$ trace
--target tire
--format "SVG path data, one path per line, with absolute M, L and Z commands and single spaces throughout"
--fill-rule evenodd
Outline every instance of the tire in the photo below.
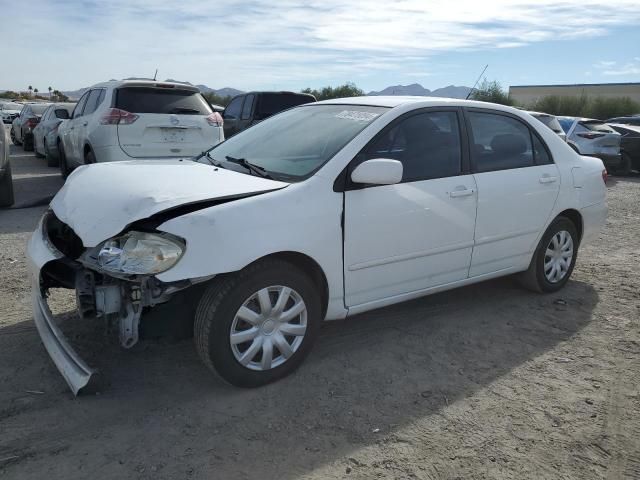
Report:
M 34 145 L 33 143 L 34 149 L 34 153 L 37 158 L 45 158 L 46 155 L 42 154 L 38 152 L 36 147 L 35 146 L 35 136 L 34 139 Z M 46 153 L 46 150 L 45 151 Z
M 10 207 L 14 202 L 14 195 L 12 179 L 11 167 L 8 162 L 4 174 L 0 179 L 0 207 Z
M 622 152 L 621 157 L 621 165 L 614 170 L 615 174 L 621 176 L 627 176 L 631 174 L 632 162 L 631 158 L 627 152 Z
M 34 151 L 34 143 L 33 135 L 29 136 L 31 137 L 23 136 L 23 147 L 24 151 Z
M 520 282 L 525 288 L 542 293 L 551 293 L 562 289 L 568 281 L 574 268 L 577 257 L 579 244 L 579 238 L 576 227 L 572 221 L 566 217 L 560 216 L 553 221 L 542 237 L 534 254 L 528 270 L 519 275 Z M 567 249 L 563 248 L 566 236 L 570 237 L 571 249 L 571 255 L 567 269 L 566 264 Z M 559 273 L 553 281 L 553 267 L 548 266 L 554 264 L 562 265 L 563 272 Z M 565 259 L 564 263 L 560 260 L 556 261 L 545 254 L 549 251 L 555 251 L 557 256 Z M 561 245 L 553 246 L 554 238 Z M 544 266 L 549 258 L 548 265 Z
M 10 130 L 10 137 L 12 141 L 13 144 L 18 145 L 22 145 L 22 143 L 16 139 L 14 128 L 12 127 Z
M 94 153 L 93 150 L 89 149 L 85 155 L 84 159 L 85 161 L 85 165 L 93 164 L 96 163 L 96 158 Z
M 59 161 L 58 163 L 62 177 L 65 179 L 69 176 L 70 170 L 67 164 L 66 156 L 64 150 L 63 144 L 59 141 L 57 145 L 59 157 Z
M 48 167 L 58 167 L 59 165 L 58 159 L 57 159 L 50 154 L 47 143 L 46 139 L 44 139 L 43 143 L 43 147 L 45 154 L 45 158 Z
M 266 259 L 257 262 L 236 273 L 225 276 L 213 282 L 205 291 L 200 300 L 195 314 L 194 331 L 194 341 L 199 355 L 207 367 L 231 384 L 240 387 L 257 387 L 273 382 L 290 374 L 301 364 L 310 351 L 319 331 L 321 319 L 321 302 L 315 284 L 305 273 L 289 262 L 273 259 Z M 306 316 L 304 312 L 293 318 L 296 324 L 278 322 L 262 316 L 257 298 L 258 292 L 270 289 L 267 297 L 273 308 L 277 307 L 278 289 L 288 287 L 293 291 L 282 309 L 285 313 L 294 311 L 293 305 L 299 306 L 301 301 L 306 308 Z M 230 336 L 232 332 L 246 333 L 245 328 L 257 330 L 254 339 L 232 346 Z M 264 352 L 268 342 L 271 347 L 273 368 L 263 368 Z M 242 306 L 247 313 L 251 309 L 255 326 L 242 320 L 238 314 Z M 282 335 L 285 323 L 289 332 L 293 327 L 304 331 L 303 335 Z M 279 350 L 278 345 L 284 338 L 290 350 L 288 357 Z M 239 355 L 250 356 L 248 366 L 241 365 Z M 262 345 L 252 350 L 255 341 Z M 306 317 L 306 330 L 302 326 Z

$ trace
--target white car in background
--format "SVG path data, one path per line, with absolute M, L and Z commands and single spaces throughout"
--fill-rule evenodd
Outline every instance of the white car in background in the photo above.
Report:
M 138 80 L 109 81 L 95 85 L 86 91 L 79 100 L 70 119 L 60 126 L 58 135 L 59 163 L 62 174 L 66 176 L 73 168 L 85 164 L 136 159 L 159 159 L 192 157 L 224 140 L 221 114 L 214 112 L 197 87 L 181 83 Z
M 547 127 L 515 108 L 481 102 L 415 97 L 380 97 L 341 98 L 292 108 L 256 124 L 190 161 L 118 162 L 80 168 L 70 176 L 27 244 L 32 278 L 34 319 L 45 346 L 75 394 L 89 383 L 94 372 L 73 350 L 57 326 L 46 301 L 49 288 L 75 288 L 81 317 L 108 319 L 119 327 L 121 345 L 126 349 L 138 342 L 139 326 L 145 315 L 162 315 L 156 306 L 167 303 L 180 307 L 180 315 L 169 315 L 166 321 L 193 326 L 196 348 L 205 364 L 228 382 L 247 387 L 263 385 L 291 373 L 308 354 L 323 320 L 338 319 L 432 293 L 518 272 L 524 284 L 537 292 L 556 292 L 569 281 L 581 245 L 594 238 L 607 217 L 605 171 L 600 159 L 580 156 Z
M 58 166 L 58 154 L 56 141 L 60 125 L 65 121 L 69 119 L 75 107 L 75 103 L 67 102 L 65 103 L 57 103 L 51 104 L 43 114 L 38 124 L 33 130 L 34 151 L 36 156 L 45 158 L 48 166 L 54 167 Z
M 0 115 L 4 124 L 11 124 L 14 119 L 18 117 L 23 106 L 22 104 L 13 102 L 7 102 L 0 105 Z

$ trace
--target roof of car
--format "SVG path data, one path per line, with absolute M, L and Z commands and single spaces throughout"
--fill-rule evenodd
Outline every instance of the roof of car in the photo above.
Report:
M 522 110 L 525 111 L 527 113 L 531 115 L 542 115 L 547 116 L 554 117 L 554 115 L 543 112 L 534 111 L 526 110 Z
M 513 107 L 491 103 L 472 100 L 468 100 L 440 97 L 416 96 L 362 96 L 358 97 L 351 97 L 319 101 L 316 105 L 331 104 L 358 105 L 388 107 L 393 108 L 401 105 L 414 104 L 425 107 L 434 106 L 448 106 L 452 107 L 459 106 L 463 106 L 481 108 L 487 108 L 509 112 L 518 112 L 519 110 Z
M 168 81 L 158 81 L 150 79 L 126 79 L 124 80 L 111 80 L 106 82 L 102 82 L 94 85 L 89 88 L 111 87 L 128 86 L 151 87 L 155 86 L 162 87 L 162 86 L 169 87 L 179 87 L 183 89 L 191 90 L 199 92 L 199 88 L 193 85 L 186 83 Z

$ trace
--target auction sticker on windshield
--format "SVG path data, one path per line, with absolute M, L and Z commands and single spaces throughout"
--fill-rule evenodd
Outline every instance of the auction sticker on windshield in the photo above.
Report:
M 363 121 L 368 122 L 379 116 L 381 114 L 372 112 L 358 111 L 344 110 L 339 113 L 335 115 L 335 118 L 347 119 L 357 121 Z

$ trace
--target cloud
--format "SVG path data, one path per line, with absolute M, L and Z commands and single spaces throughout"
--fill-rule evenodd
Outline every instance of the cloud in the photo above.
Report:
M 640 21 L 640 3 L 636 0 L 611 0 L 603 10 L 600 0 L 496 0 L 491 2 L 435 0 L 278 0 L 221 0 L 214 2 L 198 0 L 57 0 L 33 0 L 27 8 L 15 10 L 10 21 L 3 21 L 4 38 L 20 38 L 19 42 L 2 42 L 0 56 L 9 59 L 2 70 L 11 73 L 12 83 L 29 84 L 46 72 L 55 84 L 76 87 L 97 81 L 134 75 L 152 75 L 157 66 L 162 78 L 171 77 L 219 87 L 230 84 L 242 88 L 267 88 L 271 86 L 296 83 L 301 86 L 322 83 L 328 78 L 358 79 L 380 72 L 429 72 L 430 60 L 443 53 L 517 47 L 533 43 L 602 35 L 619 25 L 637 25 Z M 23 36 L 24 31 L 38 33 Z
M 634 57 L 631 61 L 621 64 L 615 61 L 600 61 L 592 66 L 600 70 L 603 75 L 612 76 L 623 76 L 640 75 L 640 57 Z

